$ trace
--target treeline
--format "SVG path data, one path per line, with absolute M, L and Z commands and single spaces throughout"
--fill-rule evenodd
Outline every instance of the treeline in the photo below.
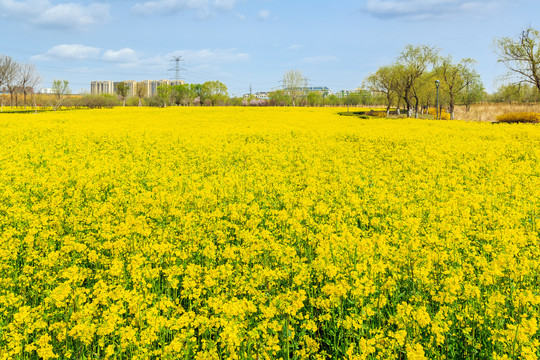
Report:
M 525 83 L 518 84 L 508 84 L 500 86 L 497 91 L 492 94 L 485 94 L 482 101 L 497 103 L 527 103 L 531 104 L 540 102 L 540 93 L 537 88 L 533 85 Z
M 254 95 L 239 97 L 229 97 L 227 86 L 219 81 L 209 81 L 202 84 L 162 85 L 158 86 L 156 96 L 145 98 L 146 89 L 136 89 L 133 96 L 129 96 L 127 87 L 122 85 L 115 89 L 123 104 L 130 106 L 157 106 L 161 107 L 172 106 L 347 106 L 372 105 L 381 103 L 382 97 L 378 94 L 363 90 L 333 94 L 322 91 L 302 91 L 302 96 L 295 97 L 291 91 L 279 89 L 269 92 L 265 98 L 258 97 Z
M 375 73 L 369 75 L 364 82 L 364 87 L 383 95 L 388 114 L 391 108 L 403 109 L 409 117 L 420 115 L 439 104 L 439 111 L 446 107 L 453 120 L 456 103 L 461 103 L 468 107 L 472 104 L 481 100 L 484 95 L 484 88 L 479 75 L 473 68 L 475 61 L 471 59 L 464 59 L 458 62 L 454 61 L 451 56 L 442 57 L 438 48 L 423 45 L 415 46 L 407 45 L 393 64 L 380 67 Z
M 357 90 L 349 92 L 341 92 L 334 95 L 324 91 L 302 91 L 302 95 L 295 98 L 291 93 L 293 91 L 284 89 L 286 90 L 276 90 L 268 93 L 268 99 L 265 105 L 272 106 L 351 106 L 369 106 L 381 104 L 382 99 L 379 94 L 374 94 L 369 91 L 361 90 Z
M 407 45 L 393 63 L 381 67 L 365 78 L 361 87 L 353 91 L 342 91 L 334 95 L 325 88 L 315 90 L 307 86 L 307 78 L 298 70 L 287 71 L 282 78 L 282 88 L 267 93 L 240 97 L 230 96 L 226 85 L 219 81 L 208 81 L 202 84 L 160 85 L 153 97 L 145 97 L 149 92 L 143 85 L 131 90 L 127 83 L 122 83 L 115 89 L 116 95 L 94 95 L 72 96 L 68 80 L 53 80 L 51 96 L 35 95 L 34 88 L 42 81 L 33 64 L 20 63 L 5 55 L 0 55 L 0 110 L 6 105 L 18 106 L 20 96 L 26 108 L 27 95 L 31 95 L 34 107 L 47 106 L 57 110 L 60 106 L 97 108 L 123 105 L 140 106 L 358 106 L 376 106 L 385 105 L 387 113 L 396 108 L 399 115 L 402 110 L 409 117 L 417 117 L 434 108 L 440 114 L 444 108 L 453 120 L 456 105 L 464 105 L 468 111 L 472 104 L 479 102 L 540 103 L 540 32 L 529 27 L 515 38 L 505 37 L 495 40 L 495 49 L 498 55 L 498 61 L 508 67 L 507 82 L 491 95 L 486 93 L 479 75 L 474 68 L 475 60 L 468 58 L 456 61 L 450 56 L 442 56 L 438 48 L 425 45 Z

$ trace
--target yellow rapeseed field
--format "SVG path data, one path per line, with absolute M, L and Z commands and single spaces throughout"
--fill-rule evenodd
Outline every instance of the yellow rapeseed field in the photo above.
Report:
M 339 116 L 336 109 L 284 108 L 125 108 L 2 115 L 0 119 L 0 359 L 530 359 L 540 358 L 540 127 L 528 124 L 493 124 L 406 119 L 370 120 Z

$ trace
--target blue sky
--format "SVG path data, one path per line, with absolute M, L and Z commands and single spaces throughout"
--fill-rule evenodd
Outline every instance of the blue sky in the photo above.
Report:
M 517 36 L 524 27 L 531 26 L 540 30 L 540 2 L 536 0 L 327 0 L 166 0 L 138 1 L 106 0 L 100 1 L 0 0 L 0 32 L 2 36 L 0 53 L 9 55 L 21 62 L 34 63 L 43 78 L 42 87 L 49 87 L 53 79 L 68 79 L 74 92 L 90 88 L 90 80 L 137 80 L 171 78 L 172 56 L 183 57 L 181 77 L 189 83 L 201 83 L 208 80 L 219 80 L 226 84 L 231 94 L 241 95 L 249 91 L 250 83 L 254 92 L 278 88 L 284 72 L 291 69 L 301 70 L 308 79 L 311 86 L 326 86 L 335 91 L 360 87 L 363 79 L 380 66 L 392 63 L 407 44 L 425 44 L 438 47 L 443 55 L 451 55 L 457 60 L 467 57 L 473 58 L 478 62 L 476 66 L 488 91 L 495 90 L 506 70 L 497 60 L 493 45 L 494 37 Z

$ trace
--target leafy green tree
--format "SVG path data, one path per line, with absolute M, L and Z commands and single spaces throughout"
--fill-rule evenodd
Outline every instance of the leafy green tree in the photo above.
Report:
M 476 81 L 478 82 L 473 82 L 465 87 L 459 95 L 459 102 L 466 106 L 466 111 L 470 111 L 471 106 L 472 104 L 480 102 L 483 98 L 485 94 L 484 87 L 481 81 Z
M 230 105 L 233 106 L 243 106 L 243 98 L 241 97 L 234 97 L 230 99 Z
M 194 100 L 193 98 L 193 103 L 197 103 L 197 98 L 198 100 L 198 104 L 202 106 L 203 102 L 202 100 L 203 94 L 203 88 L 202 84 L 190 84 L 190 91 L 192 91 L 195 96 Z
M 122 100 L 123 105 L 125 108 L 125 103 L 129 90 L 129 85 L 125 82 L 121 82 L 117 84 L 116 88 L 116 92 L 120 97 Z
M 323 101 L 323 96 L 321 92 L 317 91 L 313 91 L 308 93 L 307 98 L 308 106 L 321 106 Z
M 218 81 L 206 81 L 202 86 L 201 96 L 201 101 L 204 103 L 208 101 L 212 106 L 223 104 L 225 103 L 228 97 L 227 89 L 226 85 Z
M 448 105 L 451 119 L 454 120 L 455 106 L 458 97 L 461 92 L 469 86 L 474 84 L 480 82 L 480 78 L 476 71 L 472 67 L 475 61 L 469 58 L 461 60 L 459 63 L 455 64 L 451 56 L 442 59 L 435 70 L 435 73 L 441 77 L 441 87 L 445 92 L 448 99 Z
M 135 93 L 138 99 L 138 106 L 141 107 L 142 105 L 142 99 L 146 96 L 148 89 L 147 90 L 147 85 L 142 83 L 137 83 L 136 90 L 135 88 Z
M 421 76 L 419 77 L 418 82 L 414 88 L 415 99 L 418 98 L 421 107 L 420 111 L 421 115 L 436 103 L 437 94 L 436 89 L 435 82 L 436 78 L 434 70 L 426 72 Z M 442 94 L 440 97 L 440 104 L 444 103 Z
M 499 57 L 498 61 L 504 64 L 507 68 L 510 75 L 516 75 L 518 78 L 516 83 L 529 83 L 533 85 L 540 91 L 540 32 L 530 27 L 520 33 L 517 39 L 506 37 L 495 39 L 495 47 Z
M 181 84 L 173 87 L 172 92 L 172 96 L 173 98 L 175 103 L 179 105 L 186 106 L 190 104 L 197 95 L 195 93 L 191 88 L 189 84 Z
M 413 103 L 416 116 L 418 116 L 420 101 L 419 91 L 420 79 L 429 69 L 432 66 L 437 62 L 439 50 L 437 48 L 424 45 L 415 46 L 407 45 L 398 59 L 403 66 L 402 85 L 403 90 L 402 97 L 406 104 L 409 118 L 412 115 Z
M 397 88 L 397 79 L 399 75 L 396 70 L 396 65 L 391 65 L 389 66 L 383 66 L 378 69 L 375 73 L 369 75 L 364 81 L 364 86 L 374 92 L 384 94 L 387 106 L 386 111 L 388 116 L 393 103 L 396 98 L 400 95 Z
M 540 94 L 537 89 L 533 86 L 528 84 L 520 84 L 513 83 L 500 86 L 495 93 L 491 95 L 491 101 L 496 102 L 516 103 L 531 102 L 536 102 L 540 98 Z
M 170 99 L 172 90 L 171 86 L 166 84 L 162 84 L 164 85 L 159 85 L 157 88 L 157 95 L 163 107 L 166 107 Z
M 374 102 L 374 97 L 372 93 L 370 91 L 366 90 L 360 90 L 357 92 L 358 100 L 358 105 L 362 104 L 363 105 L 372 105 Z
M 288 93 L 287 93 L 283 90 L 277 90 L 269 92 L 268 96 L 270 100 L 270 104 L 274 106 L 288 106 L 292 104 L 292 101 Z
M 336 106 L 342 105 L 342 99 L 341 99 L 337 96 L 333 94 L 326 96 L 325 99 L 325 105 Z

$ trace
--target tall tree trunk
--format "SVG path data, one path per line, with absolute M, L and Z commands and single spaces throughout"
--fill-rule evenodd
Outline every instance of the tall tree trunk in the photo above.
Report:
M 449 109 L 450 111 L 450 119 L 453 120 L 454 120 L 455 99 L 454 95 L 453 90 L 454 89 L 450 88 L 450 93 L 449 91 L 450 99 Z

